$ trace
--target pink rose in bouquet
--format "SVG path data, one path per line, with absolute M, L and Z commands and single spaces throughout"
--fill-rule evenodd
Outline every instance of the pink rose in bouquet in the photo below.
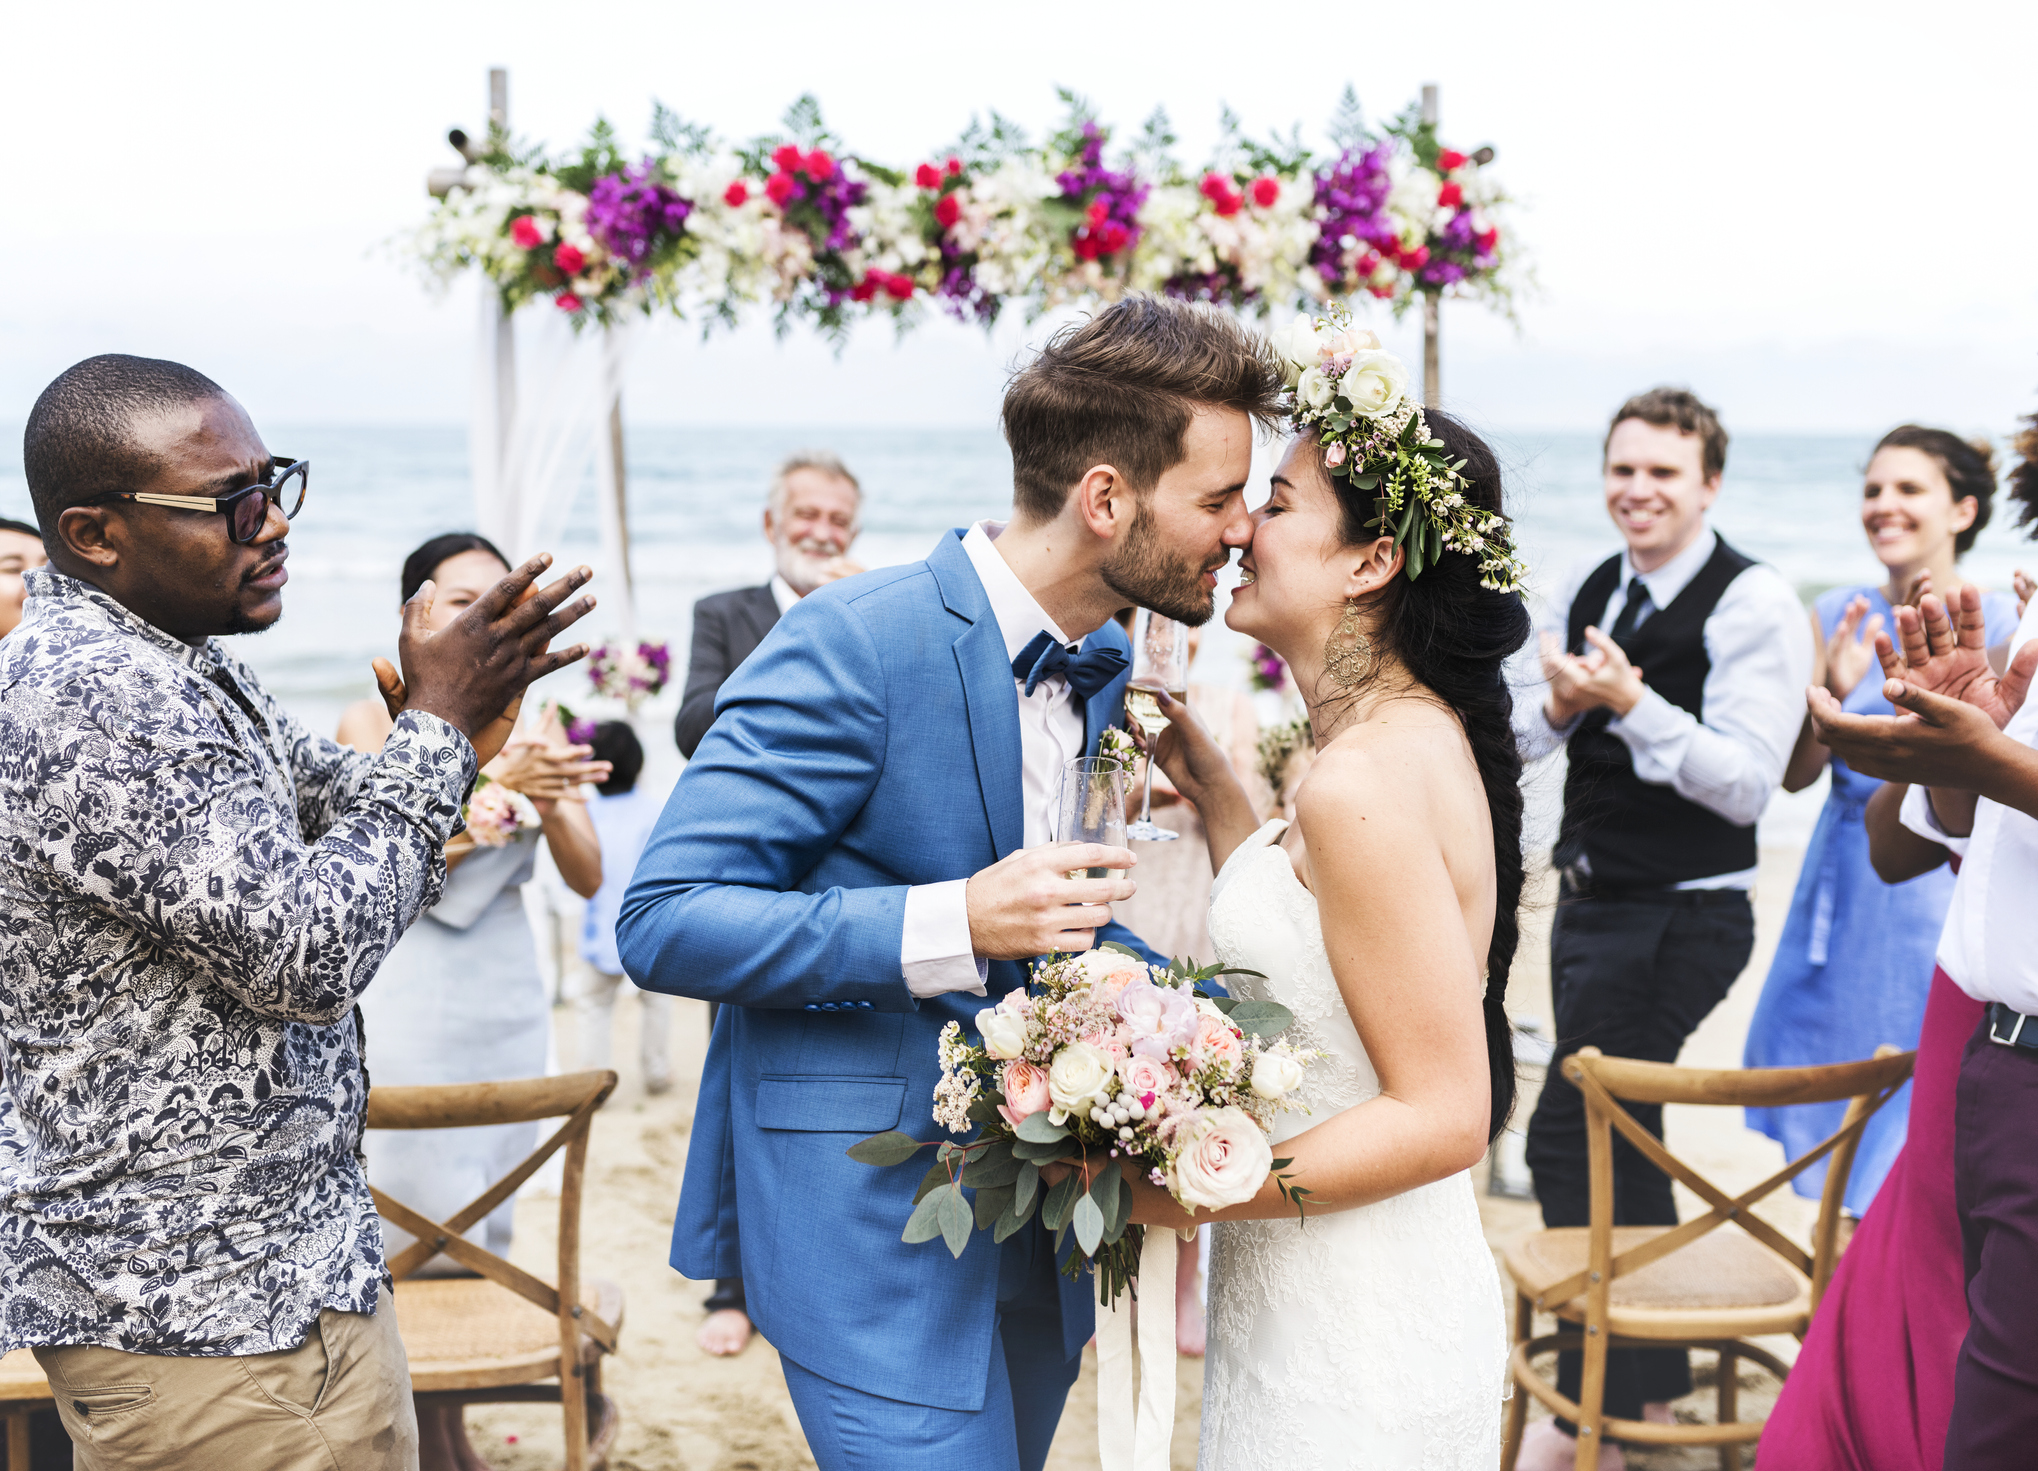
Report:
M 1024 1118 L 1047 1109 L 1051 1101 L 1046 1070 L 1029 1062 L 1013 1061 L 1006 1064 L 1001 1075 L 1001 1088 L 1005 1101 L 997 1107 L 999 1112 L 1015 1129 Z
M 1197 1021 L 1198 1032 L 1192 1047 L 1192 1056 L 1204 1065 L 1215 1062 L 1233 1068 L 1243 1059 L 1244 1051 L 1242 1035 L 1220 1015 L 1199 1014 Z
M 1254 1197 L 1272 1169 L 1272 1156 L 1266 1133 L 1250 1115 L 1236 1105 L 1201 1111 L 1175 1133 L 1176 1155 L 1168 1183 L 1170 1189 L 1184 1205 L 1215 1210 L 1241 1203 Z

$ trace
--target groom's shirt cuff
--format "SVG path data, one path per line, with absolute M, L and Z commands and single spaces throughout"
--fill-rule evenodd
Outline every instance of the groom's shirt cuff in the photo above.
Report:
M 918 1000 L 961 991 L 985 997 L 989 965 L 974 956 L 969 927 L 965 890 L 967 878 L 908 887 L 905 903 L 900 966 L 909 992 Z

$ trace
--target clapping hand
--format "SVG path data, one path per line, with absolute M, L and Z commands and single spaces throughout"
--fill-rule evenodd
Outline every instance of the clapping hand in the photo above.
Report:
M 1957 594 L 1957 610 L 1949 610 L 1943 600 L 1928 592 L 1916 608 L 1904 607 L 1896 612 L 1898 644 L 1881 634 L 1875 640 L 1886 681 L 1970 705 L 1988 714 L 2000 730 L 2022 705 L 2038 663 L 2038 640 L 2026 645 L 2002 676 L 1996 676 L 1987 659 L 1985 618 L 1980 590 L 1968 583 Z M 1894 703 L 1917 709 L 1886 690 Z
M 1868 615 L 1870 605 L 1866 597 L 1856 597 L 1849 604 L 1826 646 L 1825 657 L 1827 676 L 1824 684 L 1837 700 L 1844 701 L 1875 665 L 1877 651 L 1874 639 L 1883 631 L 1884 621 L 1881 614 Z
M 1874 640 L 1886 679 L 1883 692 L 1901 712 L 1890 717 L 1847 714 L 1829 690 L 1813 687 L 1807 697 L 1816 738 L 1867 776 L 1969 792 L 1981 789 L 1993 772 L 1986 751 L 2022 704 L 2038 667 L 2038 640 L 2027 644 L 2000 678 L 1988 667 L 1980 592 L 1969 584 L 1959 591 L 1957 622 L 1937 595 L 1925 594 L 1919 607 L 1897 610 L 1898 645 L 1883 633 Z
M 489 777 L 529 798 L 542 817 L 549 817 L 560 800 L 580 800 L 581 787 L 606 781 L 612 770 L 612 763 L 591 759 L 593 747 L 568 743 L 555 705 L 548 703 L 535 730 L 529 735 L 512 737 L 487 769 Z
M 1551 689 L 1545 710 L 1552 725 L 1561 728 L 1591 709 L 1606 708 L 1618 717 L 1628 714 L 1646 691 L 1641 668 L 1633 665 L 1620 645 L 1595 626 L 1588 626 L 1584 634 L 1589 647 L 1583 654 L 1571 655 L 1552 633 L 1543 634 L 1540 646 L 1542 669 Z
M 467 736 L 483 766 L 494 758 L 514 732 L 524 692 L 532 682 L 587 655 L 585 643 L 554 653 L 549 640 L 594 609 L 594 597 L 566 600 L 592 577 L 591 570 L 582 565 L 540 591 L 534 581 L 552 563 L 549 554 L 529 559 L 434 635 L 427 624 L 436 586 L 429 579 L 405 605 L 399 643 L 401 670 L 385 658 L 374 661 L 377 684 L 393 720 L 410 708 L 439 716 Z

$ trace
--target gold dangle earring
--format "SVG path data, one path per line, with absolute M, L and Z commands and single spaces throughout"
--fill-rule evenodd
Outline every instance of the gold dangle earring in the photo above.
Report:
M 1347 599 L 1341 618 L 1326 642 L 1324 656 L 1326 672 L 1342 687 L 1351 688 L 1364 682 L 1373 672 L 1376 662 L 1374 646 L 1362 627 L 1356 599 Z

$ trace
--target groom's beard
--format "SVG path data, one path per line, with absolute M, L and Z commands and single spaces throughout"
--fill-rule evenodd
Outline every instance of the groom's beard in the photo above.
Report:
M 1138 508 L 1122 549 L 1099 569 L 1107 586 L 1131 603 L 1191 627 L 1202 626 L 1214 612 L 1214 590 L 1203 586 L 1203 574 L 1208 570 L 1162 542 L 1144 505 Z

